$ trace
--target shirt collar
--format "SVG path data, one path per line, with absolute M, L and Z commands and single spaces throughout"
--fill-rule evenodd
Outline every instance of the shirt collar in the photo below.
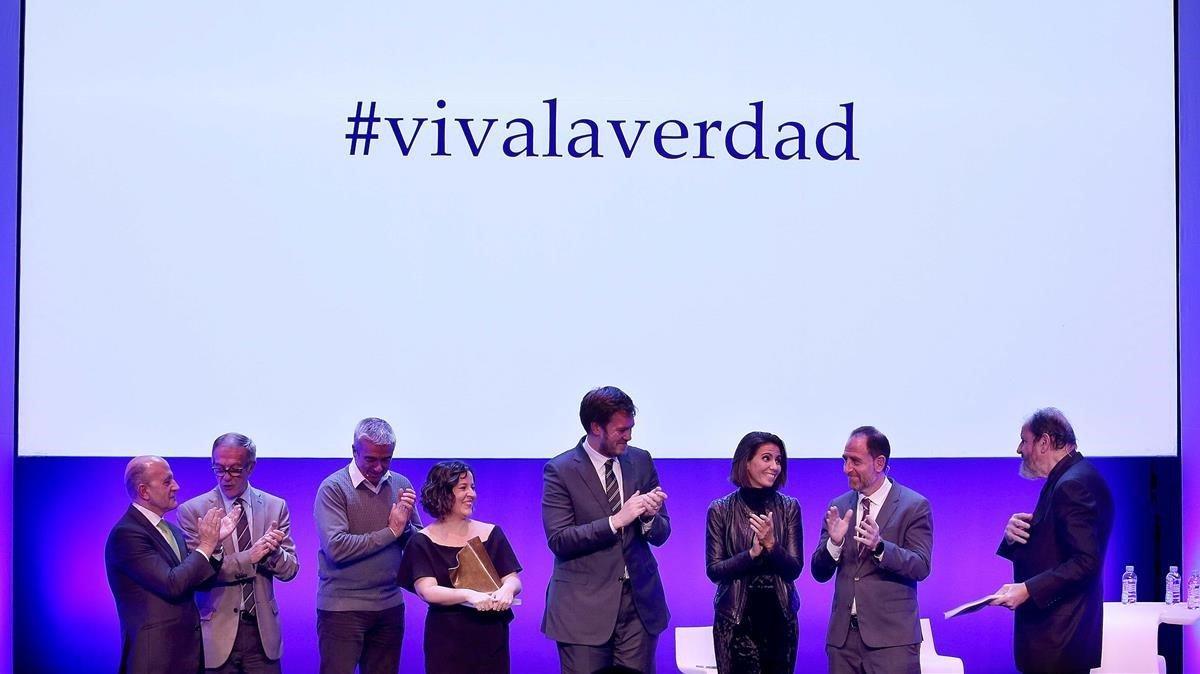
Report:
M 157 528 L 160 521 L 162 521 L 163 517 L 153 512 L 137 503 L 131 503 L 142 515 L 146 517 L 149 522 L 153 527 Z
M 253 498 L 253 488 L 248 482 L 246 488 L 241 495 L 232 499 L 226 497 L 218 486 L 217 491 L 218 495 L 224 506 L 226 513 L 230 512 L 234 506 L 234 501 L 239 498 L 246 504 L 243 509 L 247 510 L 251 507 Z
M 377 494 L 382 488 L 383 484 L 389 480 L 391 474 L 390 470 L 384 473 L 378 484 L 372 486 L 358 468 L 353 458 L 349 465 L 349 474 L 353 485 L 356 489 L 365 482 L 368 488 Z
M 589 445 L 586 435 L 582 441 L 582 445 L 589 458 L 597 470 L 601 469 L 610 458 L 603 455 Z M 611 457 L 614 459 L 614 466 L 618 463 L 615 459 L 615 457 Z
M 886 501 L 892 487 L 892 483 L 890 478 L 885 477 L 883 482 L 879 488 L 872 495 L 860 497 L 860 503 L 863 497 L 872 503 L 872 512 L 877 513 L 879 509 Z

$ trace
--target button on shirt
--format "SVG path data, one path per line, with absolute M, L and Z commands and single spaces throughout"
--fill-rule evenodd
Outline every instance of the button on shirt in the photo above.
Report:
M 892 484 L 890 479 L 885 478 L 881 486 L 871 496 L 860 495 L 856 509 L 855 522 L 862 521 L 863 501 L 869 500 L 871 504 L 870 511 L 873 515 L 873 519 L 877 521 L 880 510 L 889 495 Z M 835 562 L 839 561 L 842 552 L 842 548 L 833 544 L 831 538 L 827 543 L 827 549 Z M 857 605 L 856 600 L 852 600 L 851 615 L 857 615 Z M 852 528 L 846 535 L 848 541 L 853 541 L 855 532 Z M 882 554 L 874 557 L 881 562 Z

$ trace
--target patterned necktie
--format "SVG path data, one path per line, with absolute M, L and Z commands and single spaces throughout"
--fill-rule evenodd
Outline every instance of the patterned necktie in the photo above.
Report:
M 605 490 L 611 513 L 615 514 L 619 512 L 621 508 L 621 503 L 620 492 L 615 474 L 613 465 L 615 460 L 611 458 L 604 463 L 605 475 Z
M 241 515 L 236 525 L 237 544 L 240 552 L 247 552 L 251 546 L 251 539 L 249 529 L 247 513 L 245 506 L 245 502 L 241 497 L 234 501 L 235 506 L 242 506 Z M 253 614 L 255 609 L 254 584 L 254 576 L 249 581 L 241 585 L 242 607 L 243 612 Z
M 862 521 L 866 520 L 870 514 L 871 502 L 865 495 L 861 500 L 862 506 Z M 868 553 L 866 548 L 860 544 L 860 556 L 864 556 Z
M 162 532 L 175 555 L 177 561 L 182 561 L 182 557 L 173 533 L 165 520 L 160 519 L 156 527 L 158 529 Z

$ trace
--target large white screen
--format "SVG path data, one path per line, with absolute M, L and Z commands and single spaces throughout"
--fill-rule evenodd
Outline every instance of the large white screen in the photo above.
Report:
M 24 67 L 18 451 L 32 455 L 205 455 L 213 437 L 234 429 L 255 437 L 263 456 L 347 456 L 354 422 L 370 414 L 392 420 L 404 456 L 545 457 L 571 446 L 580 434 L 577 403 L 588 388 L 611 383 L 628 391 L 640 408 L 634 442 L 661 457 L 728 456 L 744 431 L 772 430 L 787 440 L 791 456 L 837 456 L 850 428 L 871 422 L 890 435 L 897 456 L 1009 456 L 1023 416 L 1039 405 L 1056 404 L 1074 421 L 1083 451 L 1093 455 L 1173 454 L 1176 447 L 1176 235 L 1172 3 L 1009 3 L 639 3 L 573 6 L 569 3 L 244 3 L 240 5 L 26 3 Z M 516 116 L 531 120 L 536 155 L 548 152 L 548 98 L 557 101 L 557 152 L 566 156 L 574 119 L 596 119 L 601 157 L 507 157 L 501 149 Z M 713 131 L 709 159 L 698 159 L 697 121 L 749 121 L 762 100 L 766 159 L 734 159 Z M 413 149 L 404 156 L 387 121 L 378 122 L 369 156 L 346 139 L 358 101 L 397 122 Z M 813 145 L 819 128 L 845 118 L 852 102 L 853 159 L 822 159 Z M 774 158 L 779 124 L 804 123 L 808 160 Z M 662 144 L 686 158 L 664 159 L 654 146 L 654 128 L 672 118 L 689 125 L 690 137 Z M 607 120 L 651 121 L 626 159 Z M 476 158 L 454 119 L 471 118 L 476 141 L 487 117 L 499 119 Z M 446 118 L 446 156 L 433 156 L 439 118 Z M 830 155 L 844 150 L 846 132 L 830 127 Z M 734 147 L 749 148 L 754 131 L 743 125 Z

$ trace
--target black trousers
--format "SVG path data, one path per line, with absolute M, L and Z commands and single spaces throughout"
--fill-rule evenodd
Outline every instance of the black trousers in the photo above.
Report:
M 798 636 L 798 626 L 796 616 L 780 607 L 776 593 L 773 589 L 764 591 L 755 590 L 748 592 L 744 617 L 736 623 L 726 618 L 718 618 L 715 622 L 713 632 L 715 653 L 720 674 L 790 674 L 794 671 Z
M 404 604 L 381 611 L 317 611 L 317 627 L 321 674 L 353 674 L 357 665 L 361 674 L 398 674 L 404 629 Z

